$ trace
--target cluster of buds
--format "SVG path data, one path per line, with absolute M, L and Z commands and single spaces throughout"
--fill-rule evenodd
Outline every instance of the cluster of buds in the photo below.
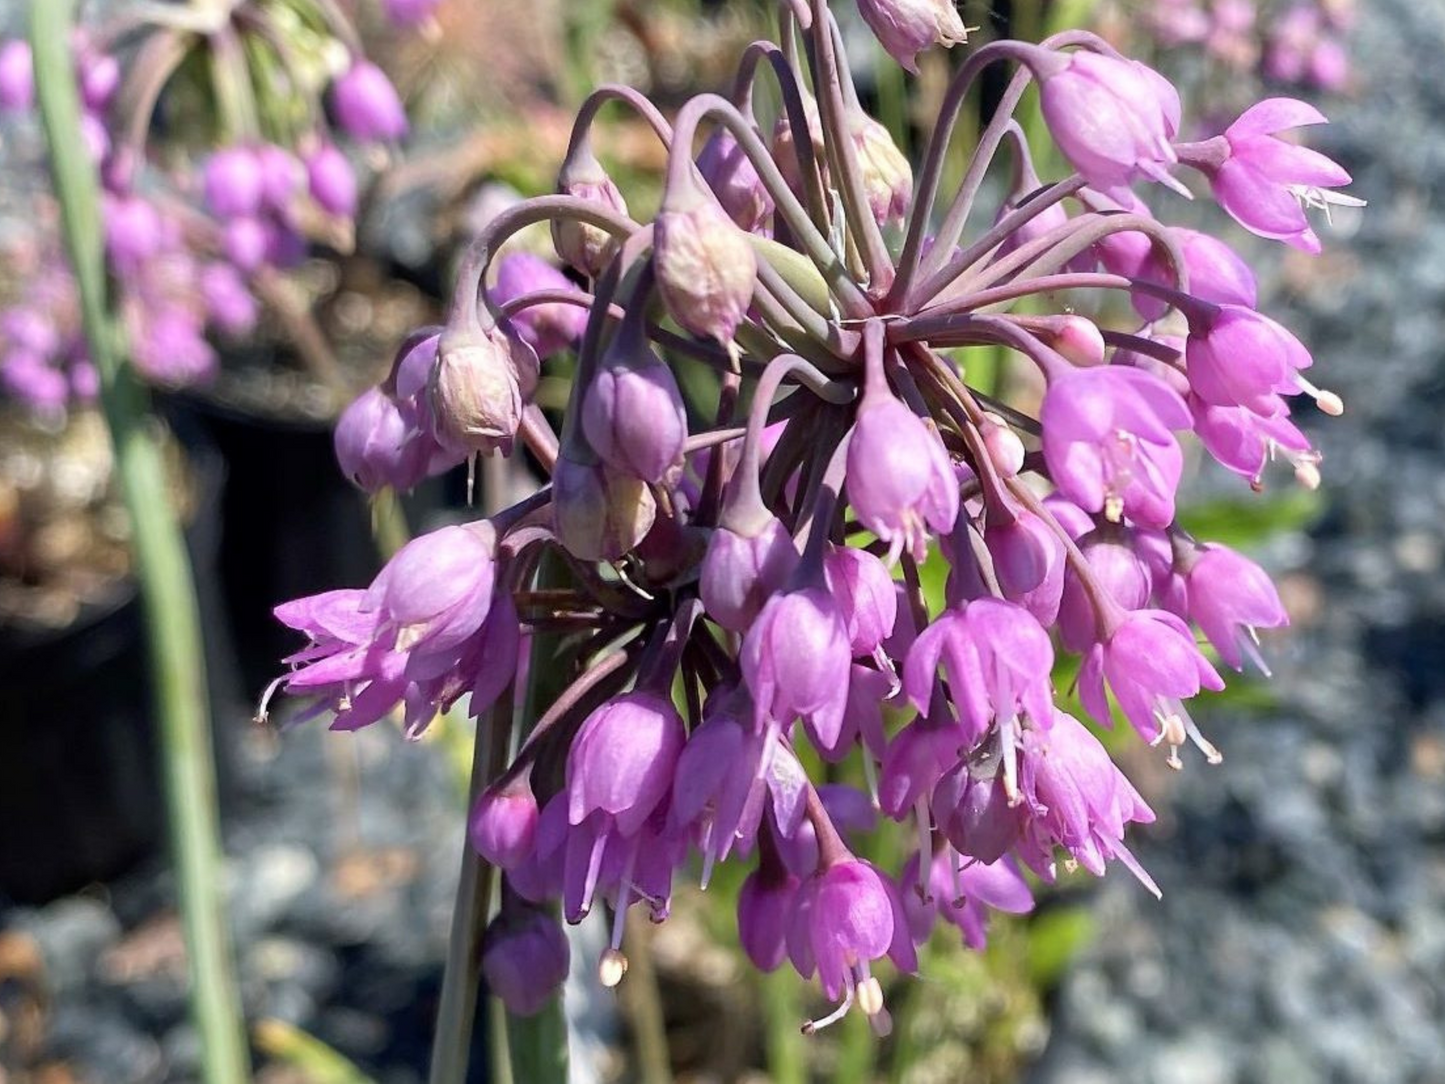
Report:
M 385 74 L 363 56 L 355 28 L 329 4 L 320 9 L 332 20 L 324 32 L 296 33 L 292 5 L 244 1 L 205 15 L 150 5 L 116 21 L 105 36 L 79 31 L 72 45 L 86 147 L 102 173 L 106 254 L 135 367 L 147 380 L 174 387 L 201 383 L 215 375 L 219 358 L 207 334 L 233 338 L 251 332 L 259 315 L 260 278 L 300 262 L 314 238 L 349 245 L 359 207 L 359 179 L 350 159 L 336 144 L 338 134 L 359 146 L 394 143 L 407 133 L 407 113 Z M 0 316 L 0 387 L 43 413 L 61 413 L 69 399 L 89 399 L 96 386 L 76 314 L 75 290 L 58 250 L 58 230 L 43 224 L 16 260 L 36 266 Z M 194 71 L 213 71 L 214 84 L 201 90 L 221 114 L 213 149 L 158 145 L 152 141 L 152 117 L 171 88 L 179 99 L 199 89 L 186 84 Z M 0 44 L 0 110 L 20 114 L 33 112 L 34 80 L 29 46 L 20 40 Z M 387 0 L 383 9 L 397 26 L 414 26 L 428 17 L 437 0 Z M 206 63 L 188 63 L 199 53 L 209 54 Z M 284 110 L 266 98 L 283 95 Z M 277 50 L 273 43 L 289 40 L 295 46 Z
M 1332 92 L 1346 90 L 1352 77 L 1347 40 L 1355 20 L 1354 0 L 1286 0 L 1264 4 L 1249 0 L 1157 0 L 1143 8 L 1143 24 L 1162 48 L 1201 47 L 1210 58 L 1234 73 L 1260 73 L 1273 84 Z M 1133 21 L 1140 13 L 1131 8 L 1128 17 Z
M 1177 768 L 1187 746 L 1218 762 L 1185 702 L 1223 684 L 1217 665 L 1263 664 L 1254 631 L 1288 621 L 1267 574 L 1242 555 L 1189 534 L 1174 519 L 1185 432 L 1257 487 L 1276 456 L 1314 486 L 1319 456 L 1292 420 L 1290 401 L 1303 392 L 1332 414 L 1341 401 L 1306 381 L 1311 355 L 1286 329 L 1258 311 L 1250 268 L 1221 241 L 1157 221 L 1130 190 L 1141 181 L 1183 190 L 1181 166 L 1203 175 L 1222 207 L 1251 232 L 1317 251 L 1303 207 L 1346 200 L 1340 166 L 1276 134 L 1324 119 L 1300 101 L 1265 101 L 1206 143 L 1179 142 L 1180 100 L 1169 82 L 1084 32 L 979 47 L 953 77 L 918 177 L 858 104 L 825 0 L 782 4 L 783 41 L 807 35 L 807 55 L 763 41 L 748 47 L 732 96 L 700 95 L 669 121 L 630 88 L 601 87 L 581 110 L 559 188 L 498 215 L 466 254 L 447 325 L 406 345 L 391 381 L 359 401 L 338 439 L 347 472 L 364 485 L 397 484 L 472 454 L 505 455 L 524 444 L 551 483 L 488 519 L 422 536 L 401 551 L 367 590 L 336 591 L 284 605 L 277 616 L 310 639 L 276 684 L 353 729 L 402 710 L 409 735 L 462 697 L 502 749 L 517 726 L 516 756 L 479 794 L 468 825 L 473 847 L 504 874 L 500 909 L 487 938 L 483 970 L 511 1009 L 535 1011 L 567 971 L 557 914 L 574 923 L 603 900 L 616 918 L 598 974 L 610 986 L 627 970 L 620 933 L 630 905 L 665 920 L 675 877 L 731 861 L 751 864 L 737 906 L 740 943 L 760 969 L 790 963 L 838 1005 L 812 1031 L 857 1005 L 880 1033 L 890 1027 L 876 964 L 915 970 L 918 947 L 940 919 L 980 946 L 989 910 L 1028 911 L 1032 881 L 1119 861 L 1154 891 L 1123 837 L 1154 815 L 1086 723 L 1062 710 L 1052 676 L 1064 653 L 1078 656 L 1080 698 L 1094 726 L 1111 726 L 1114 710 Z M 668 149 L 665 191 L 655 221 L 639 223 L 588 147 L 592 117 L 609 100 L 635 108 Z M 940 170 L 965 94 L 992 64 L 1016 69 L 956 193 L 940 208 Z M 559 253 L 587 288 L 540 274 L 518 294 L 482 288 L 492 255 L 509 235 L 549 220 Z M 543 355 L 540 312 L 583 314 L 572 391 L 559 434 L 530 397 Z M 1004 346 L 1048 383 L 1037 418 L 991 399 L 968 381 L 972 350 Z M 1031 81 L 1072 176 L 1042 185 L 1013 111 Z M 880 816 L 911 825 L 916 843 L 901 870 L 878 869 L 855 849 Z M 1113 291 L 1139 312 L 1127 330 L 1102 326 L 1061 303 Z M 1006 145 L 1017 185 L 991 218 L 974 206 L 985 172 Z M 688 365 L 716 373 L 717 400 L 687 410 L 673 372 Z M 927 37 L 882 35 L 899 60 L 958 37 L 941 14 Z M 752 85 L 765 70 L 781 90 L 782 113 L 771 123 L 754 112 Z M 858 789 L 810 777 L 817 761 L 860 764 Z M 864 11 L 904 17 L 949 3 L 874 1 Z M 949 566 L 941 597 L 923 591 L 925 561 Z M 528 637 L 564 645 L 519 672 Z M 525 720 L 517 707 L 526 681 L 551 691 Z

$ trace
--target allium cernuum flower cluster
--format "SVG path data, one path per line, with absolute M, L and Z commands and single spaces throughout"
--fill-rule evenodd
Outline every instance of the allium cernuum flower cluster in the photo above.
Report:
M 981 46 L 961 63 L 917 177 L 900 154 L 864 153 L 855 133 L 875 123 L 860 113 L 825 3 L 783 5 L 809 39 L 807 72 L 766 41 L 749 48 L 732 96 L 701 95 L 669 120 L 634 90 L 605 86 L 583 107 L 555 194 L 503 211 L 466 254 L 446 328 L 421 331 L 403 346 L 391 375 L 344 416 L 336 441 L 344 470 L 363 488 L 402 487 L 474 455 L 529 453 L 551 483 L 492 517 L 417 538 L 369 586 L 288 603 L 277 616 L 309 638 L 279 683 L 350 729 L 399 713 L 409 735 L 467 695 L 482 741 L 519 751 L 476 796 L 467 831 L 475 849 L 504 873 L 483 970 L 512 1010 L 534 1011 L 566 969 L 558 923 L 609 907 L 615 935 L 597 966 L 605 984 L 624 978 L 623 917 L 634 904 L 662 922 L 679 878 L 708 883 L 718 862 L 748 866 L 736 914 L 740 944 L 756 966 L 814 976 L 835 1009 L 806 1026 L 823 1027 L 855 1006 L 886 1033 L 885 987 L 941 922 L 981 947 L 991 911 L 1029 911 L 1035 890 L 1078 866 L 1097 876 L 1116 861 L 1157 892 L 1125 841 L 1129 825 L 1155 816 L 1097 737 L 1117 714 L 1173 766 L 1221 759 L 1188 704 L 1248 661 L 1264 666 L 1256 630 L 1288 623 L 1270 578 L 1249 559 L 1178 525 L 1175 498 L 1191 441 L 1260 488 L 1275 458 L 1317 485 L 1319 456 L 1290 419 L 1301 392 L 1336 414 L 1340 399 L 1308 382 L 1309 352 L 1288 330 L 1257 310 L 1253 274 L 1224 241 L 1155 219 L 1133 188 L 1183 189 L 1192 168 L 1244 227 L 1301 248 L 1316 247 L 1304 211 L 1349 180 L 1340 166 L 1279 136 L 1322 118 L 1298 102 L 1263 102 L 1214 142 L 1181 144 L 1181 100 L 1167 81 L 1087 34 Z M 993 64 L 1012 66 L 1017 89 L 1037 79 L 1050 134 L 1076 173 L 1043 183 L 1006 105 L 979 141 L 972 178 L 1005 146 L 1014 187 L 1000 207 L 975 206 L 976 183 L 940 191 L 940 163 L 966 89 Z M 605 101 L 636 109 L 667 150 L 666 188 L 656 221 L 639 221 L 591 151 L 591 120 Z M 863 8 L 886 46 L 906 64 L 922 47 L 959 41 L 947 4 L 876 0 Z M 1037 418 L 989 398 L 969 383 L 974 349 L 1004 346 L 1047 383 Z M 541 372 L 571 352 L 577 363 L 559 433 L 532 397 Z M 493 256 L 512 233 L 547 220 L 568 275 L 535 257 Z M 861 842 L 883 816 L 908 825 L 909 852 L 887 867 L 867 861 Z M 1118 293 L 1140 315 L 1104 327 L 1081 313 L 1088 291 Z M 1081 714 L 1069 714 L 1054 674 L 1066 655 L 1076 656 Z M 782 86 L 780 111 L 761 115 L 750 88 L 765 67 Z M 689 369 L 717 394 L 685 404 L 678 375 Z M 518 671 L 523 643 L 557 646 Z M 548 694 L 524 715 L 527 684 Z

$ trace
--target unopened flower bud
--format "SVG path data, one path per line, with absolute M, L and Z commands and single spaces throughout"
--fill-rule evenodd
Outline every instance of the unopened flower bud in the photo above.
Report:
M 259 158 L 249 147 L 229 147 L 216 152 L 206 163 L 203 176 L 204 199 L 209 210 L 219 218 L 229 219 L 253 216 L 260 210 L 264 192 L 264 178 Z
M 758 232 L 767 224 L 774 207 L 773 199 L 761 181 L 751 160 L 730 132 L 720 128 L 709 139 L 698 156 L 697 166 L 721 205 L 739 227 L 748 232 Z
M 687 434 L 686 415 L 681 395 L 672 372 L 641 336 L 624 333 L 616 335 L 599 363 L 593 382 L 583 398 L 581 420 L 584 434 L 600 458 L 615 470 L 655 484 L 680 471 Z
M 913 183 L 911 168 L 905 155 L 900 151 L 883 125 L 859 110 L 853 110 L 849 116 L 850 133 L 856 148 L 865 191 L 871 213 L 880 226 L 900 222 L 906 217 L 912 199 Z
M 953 0 L 859 0 L 859 12 L 884 48 L 907 70 L 917 73 L 917 53 L 938 44 L 948 48 L 967 41 L 967 33 Z
M 984 414 L 984 424 L 980 427 L 985 447 L 995 468 L 1002 477 L 1014 477 L 1024 465 L 1025 451 L 1022 441 L 1007 422 L 998 415 L 990 412 Z
M 387 19 L 396 27 L 413 27 L 418 26 L 430 18 L 439 4 L 441 0 L 383 0 L 382 7 Z
M 535 353 L 524 342 L 497 326 L 487 331 L 447 329 L 439 341 L 437 359 L 430 376 L 427 390 L 439 441 L 453 448 L 487 455 L 498 449 L 509 455 L 525 404 L 535 389 L 539 366 Z
M 535 1015 L 556 993 L 567 976 L 570 955 L 567 939 L 558 921 L 542 909 L 513 903 L 510 910 L 506 906 L 485 932 L 482 971 L 489 989 L 503 1001 L 509 1012 L 522 1016 Z
M 1057 352 L 1072 363 L 1079 366 L 1094 366 L 1102 363 L 1105 355 L 1105 343 L 1098 327 L 1093 321 L 1081 316 L 1069 315 L 1058 318 L 1057 327 L 1052 336 L 1052 345 Z
M 389 141 L 403 138 L 409 129 L 404 108 L 390 80 L 375 64 L 365 60 L 358 60 L 333 83 L 331 101 L 338 123 L 350 136 L 362 141 Z
M 651 528 L 656 514 L 656 504 L 650 489 L 640 479 L 613 471 L 600 463 L 588 464 L 569 457 L 565 451 L 558 459 L 552 475 L 554 531 L 566 549 L 581 560 L 615 560 L 636 546 Z
M 559 258 L 582 274 L 594 278 L 599 278 L 618 247 L 616 238 L 605 229 L 570 217 L 558 217 L 551 222 L 553 241 Z M 558 190 L 562 194 L 593 203 L 622 215 L 628 214 L 627 204 L 619 189 L 590 152 L 578 151 L 567 158 L 559 175 Z
M 710 195 L 701 192 L 689 181 L 668 187 L 655 223 L 654 258 L 659 291 L 670 313 L 685 330 L 727 344 L 751 303 L 757 272 L 757 259 L 751 244 Z
M 489 787 L 480 795 L 471 812 L 468 823 L 468 837 L 474 850 L 488 862 L 502 869 L 510 869 L 522 862 L 533 849 L 539 812 L 536 798 L 524 776 L 500 788 Z
M 588 310 L 575 305 L 563 303 L 544 303 L 527 306 L 511 317 L 517 333 L 544 359 L 565 349 L 580 339 L 585 330 Z M 532 292 L 553 289 L 571 290 L 573 284 L 555 267 L 541 257 L 525 251 L 506 253 L 497 263 L 496 283 L 489 291 L 490 298 L 499 306 Z
M 357 209 L 358 191 L 356 175 L 345 155 L 333 144 L 325 143 L 306 157 L 305 162 L 309 192 L 318 205 L 330 214 L 346 217 L 354 215 Z

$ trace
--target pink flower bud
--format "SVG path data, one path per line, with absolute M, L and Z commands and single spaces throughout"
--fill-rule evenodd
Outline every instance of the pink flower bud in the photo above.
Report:
M 1124 188 L 1138 175 L 1178 187 L 1167 171 L 1177 159 L 1170 140 L 1178 126 L 1179 109 L 1178 94 L 1161 76 L 1139 63 L 1079 49 L 1039 72 L 1042 113 L 1060 150 L 1091 185 L 1107 193 Z
M 761 232 L 773 213 L 773 199 L 761 181 L 753 164 L 734 137 L 725 129 L 719 128 L 706 142 L 697 160 L 699 170 L 723 208 L 740 228 L 748 232 Z
M 655 223 L 654 254 L 658 290 L 671 315 L 688 331 L 727 344 L 750 306 L 757 274 L 757 258 L 750 243 L 709 194 L 698 192 L 691 182 L 668 188 Z
M 260 211 L 264 193 L 264 179 L 259 159 L 251 149 L 244 147 L 228 147 L 216 152 L 206 163 L 203 176 L 204 197 L 208 209 L 219 218 L 226 219 L 254 216 Z
M 497 326 L 487 331 L 447 329 L 439 341 L 437 359 L 428 381 L 428 396 L 439 441 L 450 447 L 472 453 L 490 454 L 497 450 L 509 455 L 525 406 L 536 386 L 539 368 L 535 353 L 524 342 Z
M 268 261 L 270 237 L 266 226 L 261 220 L 251 217 L 236 217 L 225 224 L 222 234 L 222 249 L 226 256 L 236 267 L 245 272 L 255 271 Z
M 913 183 L 911 168 L 905 155 L 900 151 L 883 125 L 858 109 L 849 113 L 849 130 L 856 149 L 866 197 L 873 217 L 882 226 L 900 223 L 906 216 L 912 199 Z
M 331 101 L 337 121 L 348 134 L 359 141 L 389 141 L 401 139 L 409 130 L 404 108 L 390 80 L 376 65 L 363 59 L 357 59 L 350 68 L 333 83 Z
M 529 306 L 512 317 L 515 330 L 544 360 L 578 341 L 585 330 L 588 310 L 576 305 L 561 303 L 545 303 Z M 532 292 L 547 289 L 572 289 L 573 285 L 558 269 L 540 257 L 528 252 L 508 252 L 498 261 L 496 284 L 488 293 L 498 306 Z
M 799 560 L 799 553 L 782 522 L 775 517 L 769 517 L 755 535 L 748 536 L 722 526 L 713 532 L 703 561 L 699 586 L 700 596 L 709 615 L 723 627 L 735 632 L 745 632 L 769 597 L 783 587 Z
M 358 189 L 356 176 L 348 159 L 334 144 L 324 143 L 305 158 L 308 188 L 312 197 L 321 208 L 331 214 L 350 218 L 357 211 Z
M 618 332 L 600 360 L 592 383 L 583 398 L 581 421 L 586 438 L 601 459 L 617 471 L 656 484 L 680 472 L 687 433 L 685 409 L 671 368 L 662 361 L 642 336 Z
M 738 896 L 737 919 L 739 939 L 745 952 L 756 967 L 764 971 L 775 971 L 786 956 L 786 932 L 793 909 L 793 901 L 799 885 L 798 879 L 782 868 L 770 874 L 765 867 L 753 871 L 744 882 Z
M 471 812 L 468 823 L 468 837 L 473 848 L 483 859 L 501 869 L 510 870 L 524 860 L 533 849 L 539 812 L 536 800 L 525 775 L 501 788 L 489 787 L 480 795 Z
M 566 936 L 557 920 L 544 910 L 530 907 L 518 907 L 515 912 L 503 911 L 488 927 L 483 943 L 482 972 L 488 988 L 502 1000 L 509 1012 L 522 1016 L 535 1015 L 548 1003 L 561 987 L 568 973 L 570 953 Z
M 254 327 L 258 314 L 258 303 L 235 268 L 225 262 L 211 262 L 202 269 L 200 280 L 201 293 L 205 303 L 209 322 L 223 333 L 238 336 L 246 334 Z
M 388 20 L 396 27 L 408 28 L 417 26 L 428 20 L 440 5 L 441 0 L 383 0 L 382 6 Z

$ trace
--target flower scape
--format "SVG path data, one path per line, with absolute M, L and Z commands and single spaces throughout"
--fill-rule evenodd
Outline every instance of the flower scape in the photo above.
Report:
M 402 347 L 389 377 L 344 413 L 335 438 L 342 469 L 365 489 L 402 488 L 473 457 L 530 454 L 551 480 L 535 494 L 489 517 L 423 534 L 401 549 L 368 588 L 327 592 L 280 606 L 279 619 L 308 638 L 276 685 L 350 730 L 402 713 L 409 737 L 464 697 L 483 731 L 519 739 L 470 810 L 470 843 L 504 877 L 482 964 L 491 987 L 515 1013 L 536 1012 L 566 976 L 568 949 L 561 928 L 603 902 L 615 913 L 613 942 L 597 963 L 604 985 L 624 978 L 621 932 L 630 905 L 664 921 L 676 877 L 708 879 L 719 861 L 749 865 L 736 913 L 740 943 L 759 969 L 790 964 L 836 1004 L 809 1032 L 858 1007 L 881 1035 L 891 1026 L 875 964 L 916 971 L 916 949 L 941 920 L 981 947 L 989 910 L 1029 911 L 1032 881 L 1117 862 L 1159 892 L 1125 844 L 1126 827 L 1155 817 L 1096 736 L 1118 714 L 1171 765 L 1222 759 L 1186 706 L 1248 660 L 1265 669 L 1254 630 L 1288 623 L 1270 578 L 1248 558 L 1182 530 L 1174 515 L 1184 432 L 1257 490 L 1275 460 L 1313 488 L 1320 458 L 1291 415 L 1300 394 L 1331 415 L 1343 404 L 1308 381 L 1309 351 L 1259 310 L 1252 271 L 1222 240 L 1156 220 L 1132 191 L 1142 183 L 1190 194 L 1180 175 L 1200 174 L 1220 206 L 1249 231 L 1311 253 L 1321 247 L 1304 209 L 1358 201 L 1337 192 L 1350 178 L 1337 164 L 1280 136 L 1326 118 L 1298 100 L 1265 100 L 1206 143 L 1182 142 L 1180 97 L 1163 77 L 1083 31 L 976 48 L 952 78 L 917 177 L 884 128 L 861 110 L 826 0 L 780 4 L 780 44 L 759 40 L 744 52 L 732 96 L 698 95 L 669 120 L 633 89 L 604 85 L 582 107 L 555 194 L 502 212 L 467 250 L 445 327 L 420 330 Z M 636 110 L 669 150 L 664 190 L 653 221 L 639 221 L 592 151 L 589 130 L 605 103 Z M 920 51 L 966 38 L 948 0 L 859 0 L 883 47 L 909 69 Z M 940 192 L 946 151 L 967 91 L 988 66 L 1009 65 L 1013 77 L 952 194 Z M 1046 386 L 1036 418 L 993 399 L 969 381 L 971 357 L 1003 346 L 1033 364 Z M 1076 172 L 1042 184 L 1015 109 L 1032 81 L 1052 143 Z M 543 361 L 575 349 L 577 366 L 559 435 L 534 400 Z M 880 814 L 908 826 L 913 855 L 896 871 L 859 858 L 859 840 Z M 508 236 L 545 220 L 571 278 L 535 257 L 493 257 Z M 687 365 L 714 371 L 715 414 L 691 425 L 676 374 Z M 1075 308 L 1111 294 L 1137 312 L 1131 332 L 1106 329 Z M 1071 654 L 1087 722 L 1060 710 L 1054 672 Z M 814 779 L 806 766 L 860 760 L 866 791 Z M 1014 181 L 999 207 L 980 207 L 985 174 L 1002 151 Z M 753 90 L 766 80 L 782 107 L 762 122 Z M 925 593 L 923 565 L 947 562 L 946 587 Z M 528 645 L 545 636 L 562 648 L 531 659 Z M 557 691 L 525 710 L 538 682 Z

